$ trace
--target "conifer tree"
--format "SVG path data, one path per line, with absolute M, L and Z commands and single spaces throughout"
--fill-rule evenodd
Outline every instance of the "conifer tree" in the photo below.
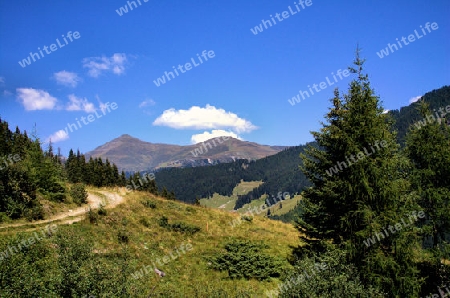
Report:
M 402 173 L 407 165 L 406 160 L 399 154 L 395 136 L 391 131 L 391 123 L 387 120 L 379 101 L 370 85 L 367 75 L 363 74 L 362 67 L 364 62 L 356 51 L 355 68 L 349 68 L 350 72 L 357 76 L 350 84 L 348 93 L 341 96 L 338 90 L 335 90 L 332 107 L 326 117 L 327 122 L 320 131 L 312 133 L 320 148 L 310 147 L 301 156 L 303 160 L 302 170 L 314 185 L 303 192 L 304 214 L 297 222 L 299 231 L 303 234 L 301 238 L 311 245 L 321 241 L 329 241 L 342 246 L 349 252 L 349 262 L 354 263 L 361 272 L 366 282 L 380 287 L 392 297 L 404 296 L 417 298 L 420 285 L 414 260 L 414 253 L 418 245 L 413 227 L 388 235 L 379 234 L 390 225 L 394 225 L 410 215 L 411 211 L 418 209 L 416 202 L 408 196 L 408 184 Z M 381 238 L 370 246 L 366 245 L 368 238 L 375 237 L 376 233 Z
M 450 232 L 450 185 L 449 181 L 450 175 L 450 129 L 445 118 L 445 113 L 442 113 L 435 118 L 429 111 L 429 105 L 422 101 L 419 106 L 419 111 L 424 119 L 430 119 L 427 124 L 418 129 L 412 126 L 406 137 L 406 147 L 405 151 L 413 165 L 413 172 L 411 176 L 412 187 L 419 199 L 420 207 L 424 210 L 427 220 L 422 229 L 426 241 L 425 243 L 429 248 L 431 244 L 434 259 L 433 265 L 435 278 L 431 282 L 439 287 L 450 281 L 450 266 L 441 266 L 442 258 L 449 260 L 450 256 L 449 252 Z
M 120 184 L 118 185 L 125 187 L 127 185 L 127 181 L 125 172 L 122 170 L 120 177 Z
M 164 186 L 162 190 L 161 195 L 163 198 L 169 198 L 169 193 L 165 186 Z

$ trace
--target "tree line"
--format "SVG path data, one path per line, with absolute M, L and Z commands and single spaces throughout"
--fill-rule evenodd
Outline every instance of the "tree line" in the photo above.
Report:
M 76 153 L 71 149 L 66 160 L 62 157 L 59 148 L 56 154 L 50 141 L 48 148 L 44 150 L 41 141 L 34 132 L 30 138 L 26 131 L 21 132 L 17 126 L 14 132 L 10 129 L 8 123 L 0 118 L 0 223 L 9 219 L 17 219 L 23 217 L 33 220 L 43 219 L 45 215 L 40 201 L 47 200 L 58 202 L 74 202 L 79 200 L 72 197 L 72 193 L 78 193 L 79 185 L 89 185 L 97 187 L 118 186 L 124 187 L 133 183 L 142 183 L 138 173 L 126 177 L 124 170 L 119 173 L 118 167 L 107 159 L 103 161 L 100 157 L 95 158 L 91 156 L 88 161 L 78 149 Z M 161 195 L 169 199 L 175 199 L 175 195 L 163 187 L 160 194 L 154 180 L 143 185 L 139 190 Z

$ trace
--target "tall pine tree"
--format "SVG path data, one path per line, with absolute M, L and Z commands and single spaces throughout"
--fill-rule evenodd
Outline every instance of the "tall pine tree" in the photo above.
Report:
M 322 131 L 312 133 L 320 148 L 310 147 L 305 154 L 301 154 L 303 161 L 302 169 L 314 186 L 304 191 L 304 214 L 297 224 L 304 240 L 311 244 L 321 241 L 331 241 L 349 252 L 349 262 L 354 263 L 361 273 L 366 282 L 377 286 L 393 297 L 417 297 L 420 287 L 417 270 L 414 261 L 414 253 L 418 243 L 414 228 L 410 227 L 397 232 L 382 235 L 383 230 L 408 218 L 412 211 L 419 209 L 416 203 L 408 194 L 408 182 L 403 175 L 407 167 L 407 161 L 399 153 L 395 136 L 391 131 L 391 125 L 371 87 L 367 75 L 363 74 L 363 60 L 359 58 L 358 50 L 353 68 L 348 69 L 357 76 L 350 84 L 348 93 L 341 97 L 337 89 L 332 100 L 333 105 L 326 117 L 327 124 L 323 123 Z M 375 235 L 381 239 L 367 246 L 368 237 L 377 240 Z

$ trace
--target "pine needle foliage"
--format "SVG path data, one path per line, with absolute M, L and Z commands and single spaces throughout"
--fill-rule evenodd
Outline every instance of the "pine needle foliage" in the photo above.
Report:
M 303 161 L 302 170 L 314 185 L 304 192 L 304 215 L 297 222 L 298 228 L 311 249 L 317 249 L 316 245 L 321 241 L 330 241 L 345 248 L 348 253 L 348 261 L 354 264 L 360 272 L 365 283 L 379 287 L 393 297 L 417 297 L 421 282 L 418 277 L 418 271 L 413 260 L 418 244 L 415 227 L 411 227 L 383 237 L 371 246 L 366 246 L 365 241 L 389 226 L 399 222 L 413 211 L 419 210 L 416 200 L 409 193 L 409 183 L 407 179 L 409 168 L 408 161 L 400 153 L 395 134 L 391 130 L 392 123 L 383 112 L 379 99 L 370 85 L 368 75 L 363 72 L 364 61 L 360 58 L 357 50 L 354 68 L 350 67 L 349 71 L 357 77 L 350 83 L 348 93 L 342 95 L 335 89 L 332 105 L 319 132 L 311 132 L 320 147 L 309 147 L 301 157 Z

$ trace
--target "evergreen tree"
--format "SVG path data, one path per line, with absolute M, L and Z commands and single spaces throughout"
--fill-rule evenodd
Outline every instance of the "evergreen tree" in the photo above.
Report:
M 161 194 L 162 197 L 165 198 L 169 198 L 169 193 L 167 189 L 165 188 L 167 187 L 163 187 Z
M 438 118 L 432 115 L 429 110 L 429 105 L 421 101 L 419 108 L 421 114 L 424 119 L 429 119 L 426 125 L 422 126 L 420 129 L 412 126 L 406 138 L 406 147 L 405 152 L 410 159 L 413 165 L 413 172 L 411 176 L 412 186 L 419 199 L 419 203 L 426 215 L 427 220 L 422 229 L 426 240 L 425 245 L 431 248 L 434 258 L 433 265 L 432 263 L 434 278 L 429 281 L 435 284 L 431 288 L 439 287 L 450 281 L 450 266 L 441 266 L 442 258 L 446 259 L 450 259 L 450 238 L 448 234 L 450 233 L 450 185 L 449 181 L 450 173 L 450 129 L 445 118 L 441 118 L 442 114 Z
M 127 185 L 127 181 L 125 172 L 122 170 L 120 177 L 120 181 L 119 185 L 125 187 Z
M 67 173 L 68 180 L 72 183 L 77 183 L 77 173 L 76 169 L 77 165 L 76 157 L 72 149 L 70 149 L 68 157 L 65 164 L 65 168 Z
M 298 228 L 302 234 L 301 238 L 311 245 L 330 240 L 345 247 L 349 254 L 349 261 L 357 266 L 366 282 L 379 286 L 393 297 L 404 296 L 417 298 L 420 286 L 414 261 L 414 253 L 418 245 L 413 228 L 405 229 L 399 232 L 380 237 L 379 241 L 370 246 L 365 245 L 369 237 L 373 237 L 388 227 L 400 222 L 418 208 L 415 202 L 408 195 L 408 182 L 402 175 L 407 165 L 406 160 L 399 154 L 395 136 L 391 131 L 391 124 L 385 116 L 366 75 L 362 71 L 363 61 L 356 52 L 355 68 L 348 69 L 358 77 L 350 83 L 349 92 L 341 97 L 338 90 L 335 90 L 332 107 L 326 117 L 328 124 L 323 124 L 321 131 L 312 133 L 320 148 L 310 146 L 306 153 L 301 155 L 303 162 L 302 170 L 315 186 L 309 188 L 303 193 L 304 207 L 304 214 L 298 221 Z

